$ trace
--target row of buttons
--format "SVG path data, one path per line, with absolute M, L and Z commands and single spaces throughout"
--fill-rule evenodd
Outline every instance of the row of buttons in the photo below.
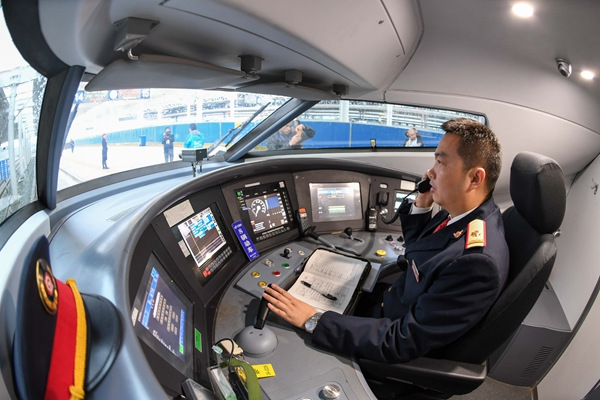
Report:
M 276 229 L 274 229 L 274 230 L 257 237 L 255 240 L 260 241 L 273 237 L 282 233 L 290 230 L 290 227 L 280 227 Z
M 209 275 L 213 272 L 220 267 L 220 266 L 232 253 L 231 247 L 227 247 L 219 256 L 212 261 L 208 265 L 204 272 L 204 276 Z

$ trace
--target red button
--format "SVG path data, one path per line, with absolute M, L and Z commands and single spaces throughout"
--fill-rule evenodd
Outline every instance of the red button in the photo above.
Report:
M 281 274 L 279 271 L 275 270 L 274 272 L 273 270 L 273 275 L 276 276 L 280 276 Z

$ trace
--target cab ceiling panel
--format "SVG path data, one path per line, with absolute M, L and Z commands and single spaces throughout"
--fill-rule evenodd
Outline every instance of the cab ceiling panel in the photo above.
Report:
M 157 22 L 144 40 L 131 51 L 135 54 L 152 53 L 205 63 L 233 70 L 240 70 L 240 56 L 250 54 L 263 58 L 258 83 L 282 81 L 287 70 L 302 71 L 303 83 L 319 87 L 327 87 L 335 84 L 349 86 L 349 96 L 358 96 L 371 92 L 378 98 L 405 67 L 417 47 L 424 30 L 418 1 L 344 0 L 311 0 L 299 2 L 292 0 L 255 0 L 251 1 L 229 0 L 169 0 L 164 2 L 143 0 L 76 0 L 64 1 L 40 0 L 40 17 L 43 31 L 50 46 L 60 59 L 70 65 L 84 65 L 89 73 L 95 74 L 117 59 L 126 60 L 125 53 L 114 50 L 116 34 L 115 24 L 124 18 L 133 17 Z
M 600 133 L 600 86 L 598 82 L 581 80 L 579 74 L 585 67 L 596 71 L 600 64 L 598 15 L 600 15 L 600 1 L 585 1 L 586 7 L 577 7 L 576 3 L 559 0 L 531 1 L 536 9 L 532 19 L 517 19 L 509 12 L 513 2 L 489 2 L 477 0 L 455 0 L 447 3 L 434 0 L 421 0 L 420 4 L 425 25 L 423 38 L 410 63 L 385 95 L 391 101 L 401 101 L 400 96 L 417 92 L 490 100 L 521 106 L 562 118 Z M 559 73 L 555 59 L 560 57 L 567 58 L 573 65 L 573 74 L 567 79 Z

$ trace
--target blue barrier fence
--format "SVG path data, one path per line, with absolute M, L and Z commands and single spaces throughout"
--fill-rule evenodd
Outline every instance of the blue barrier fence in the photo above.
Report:
M 315 137 L 303 143 L 304 149 L 315 148 L 342 147 L 371 147 L 370 141 L 372 138 L 376 139 L 378 147 L 402 147 L 406 137 L 404 133 L 408 129 L 394 127 L 344 122 L 328 122 L 312 121 L 306 123 L 316 131 Z M 111 143 L 137 143 L 141 145 L 161 143 L 164 130 L 168 125 L 174 135 L 175 142 L 184 142 L 189 134 L 189 124 L 177 124 L 140 128 L 115 132 L 107 133 L 107 140 Z M 227 134 L 230 129 L 234 128 L 234 122 L 207 122 L 196 124 L 199 131 L 205 135 L 205 143 L 213 143 L 223 136 Z M 425 147 L 436 147 L 443 135 L 441 133 L 419 130 Z M 99 145 L 101 141 L 101 136 L 75 139 L 76 145 Z

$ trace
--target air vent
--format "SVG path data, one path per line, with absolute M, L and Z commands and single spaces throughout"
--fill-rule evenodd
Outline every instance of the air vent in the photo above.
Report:
M 527 378 L 537 377 L 538 372 L 554 351 L 554 347 L 542 346 L 537 353 L 530 362 L 520 375 L 520 377 Z
M 112 216 L 107 219 L 109 221 L 116 222 L 139 207 L 142 204 L 137 204 L 139 205 L 135 205 L 116 214 Z

